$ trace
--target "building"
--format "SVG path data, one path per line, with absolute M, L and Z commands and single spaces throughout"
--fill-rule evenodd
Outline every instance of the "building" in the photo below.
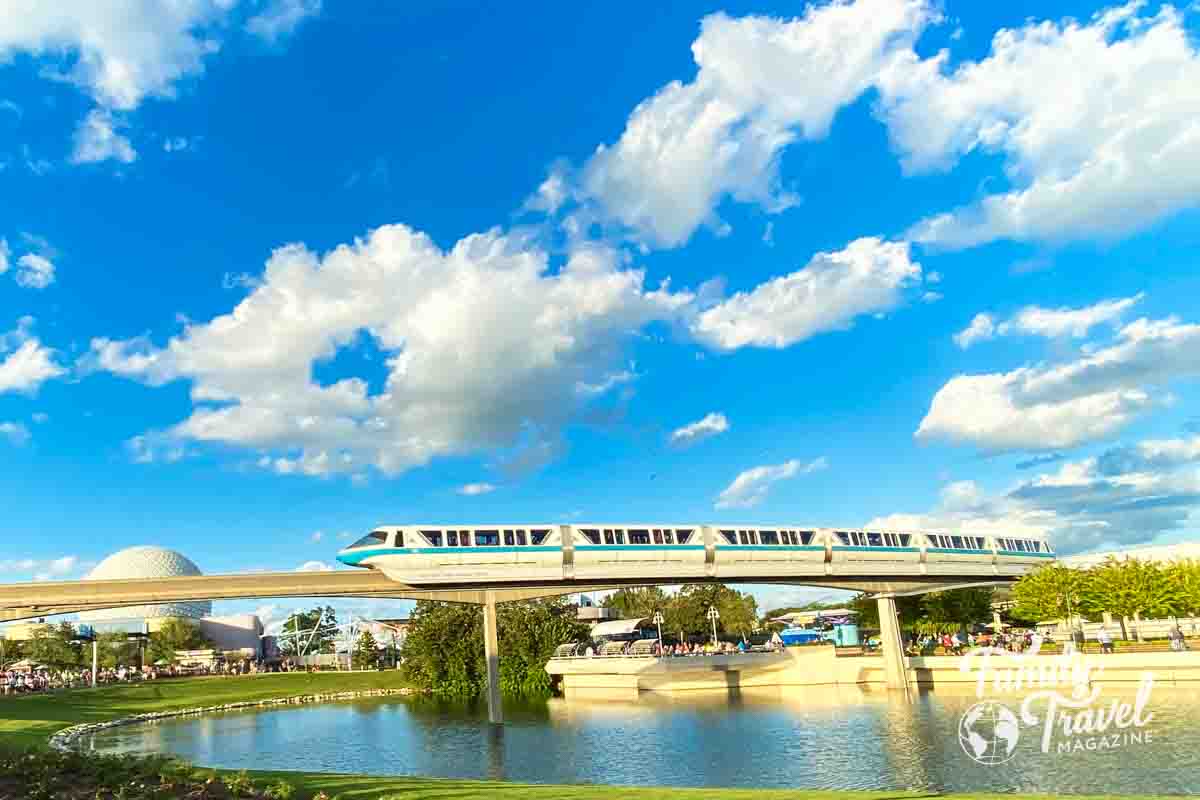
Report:
M 818 619 L 833 621 L 856 617 L 859 612 L 845 608 L 836 608 L 834 609 L 825 609 L 807 610 L 792 612 L 771 620 L 773 622 L 781 622 L 788 625 L 797 627 L 810 625 Z

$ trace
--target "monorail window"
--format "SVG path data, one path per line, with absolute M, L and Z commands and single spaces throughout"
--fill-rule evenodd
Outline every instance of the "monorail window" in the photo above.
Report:
M 651 544 L 650 532 L 646 529 L 629 529 L 629 544 Z
M 779 534 L 775 531 L 768 530 L 766 531 L 760 531 L 759 535 L 760 543 L 766 545 L 776 545 L 780 543 L 779 538 Z
M 811 544 L 815 537 L 815 532 L 811 531 L 801 531 L 799 535 L 800 535 L 801 544 L 806 545 Z
M 742 529 L 739 533 L 739 542 L 743 545 L 750 544 L 751 542 L 750 536 L 748 532 Z
M 550 533 L 550 529 L 536 529 L 530 531 L 530 541 L 532 545 L 539 545 L 543 543 Z
M 653 540 L 654 544 L 663 544 L 663 533 L 661 529 L 655 529 L 653 532 Z
M 597 545 L 601 542 L 599 529 L 580 529 L 580 533 L 592 544 Z
M 673 543 L 672 533 L 670 529 L 663 529 L 663 536 L 664 544 L 668 544 L 668 545 Z
M 840 532 L 840 531 L 835 534 L 840 542 L 844 545 L 850 545 L 851 543 L 850 534 L 845 532 Z
M 440 547 L 442 543 L 442 535 L 441 531 L 427 530 L 422 530 L 421 533 L 424 536 L 431 546 Z
M 731 544 L 735 545 L 738 543 L 737 536 L 737 532 L 732 530 L 721 530 L 720 532 L 730 545 Z
M 519 546 L 524 546 L 527 544 L 526 533 L 524 529 L 516 531 L 517 538 L 517 542 Z
M 471 539 L 470 532 L 466 530 L 460 530 L 460 545 L 466 547 L 471 547 Z
M 380 531 L 374 531 L 354 542 L 350 547 L 354 548 L 385 543 L 387 538 L 386 532 Z
M 675 544 L 686 544 L 690 539 L 692 535 L 692 529 L 675 529 Z
M 624 530 L 620 529 L 615 529 L 614 532 L 617 544 L 625 544 L 625 534 Z
M 458 542 L 457 531 L 453 530 L 446 531 L 447 545 L 454 547 L 458 546 Z
M 883 538 L 882 534 L 876 533 L 867 533 L 868 546 L 876 547 L 880 547 L 884 546 Z
M 515 546 L 516 542 L 514 530 L 506 529 L 504 532 L 504 542 L 505 546 Z
M 951 539 L 953 547 L 960 549 L 966 547 L 962 536 L 952 536 Z
M 605 544 L 615 544 L 615 532 L 611 529 L 604 529 L 604 540 Z
M 898 538 L 900 542 L 900 546 L 906 547 L 910 546 L 911 540 L 911 534 L 898 534 Z
M 497 530 L 475 530 L 475 546 L 500 546 L 500 532 Z

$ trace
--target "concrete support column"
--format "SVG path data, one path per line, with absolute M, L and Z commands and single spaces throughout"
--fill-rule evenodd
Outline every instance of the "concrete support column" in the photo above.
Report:
M 483 616 L 485 656 L 487 668 L 487 694 L 489 722 L 496 725 L 503 724 L 503 718 L 499 678 L 499 656 L 496 600 L 494 591 L 487 591 L 483 605 Z
M 906 664 L 896 603 L 894 597 L 878 597 L 877 602 L 881 631 L 880 635 L 885 665 L 886 682 L 889 689 L 907 690 L 908 686 Z
M 98 639 L 93 632 L 92 663 L 92 669 L 91 680 L 93 689 L 98 685 Z

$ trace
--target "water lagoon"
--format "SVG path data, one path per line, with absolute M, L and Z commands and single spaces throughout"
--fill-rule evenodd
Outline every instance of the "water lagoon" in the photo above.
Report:
M 1200 749 L 1200 689 L 1156 688 L 1147 709 L 1154 715 L 1136 738 L 1092 740 L 1091 746 L 1042 751 L 1041 728 L 1022 728 L 1013 753 L 1000 752 L 1003 763 L 983 764 L 969 756 L 960 743 L 962 716 L 979 700 L 972 692 L 940 691 L 905 694 L 837 688 L 664 696 L 646 695 L 635 701 L 560 699 L 528 703 L 506 702 L 506 726 L 493 729 L 480 706 L 418 698 L 371 700 L 254 712 L 236 712 L 110 729 L 80 741 L 82 748 L 102 752 L 172 753 L 198 764 L 229 769 L 266 769 L 504 780 L 517 782 L 883 790 L 977 791 L 1139 794 L 1160 793 L 1195 794 L 1200 788 L 1196 756 Z M 1132 704 L 1133 693 L 1111 695 Z M 1017 713 L 1020 702 L 1002 700 Z

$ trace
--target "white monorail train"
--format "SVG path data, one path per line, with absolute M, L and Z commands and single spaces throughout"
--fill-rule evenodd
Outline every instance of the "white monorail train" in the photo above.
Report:
M 562 525 L 554 524 L 381 526 L 338 553 L 340 563 L 376 569 L 402 584 L 509 583 L 612 580 L 671 577 L 723 579 L 901 575 L 1018 576 L 1055 556 L 1048 542 L 1036 537 L 768 526 L 677 524 L 622 525 L 603 523 Z

